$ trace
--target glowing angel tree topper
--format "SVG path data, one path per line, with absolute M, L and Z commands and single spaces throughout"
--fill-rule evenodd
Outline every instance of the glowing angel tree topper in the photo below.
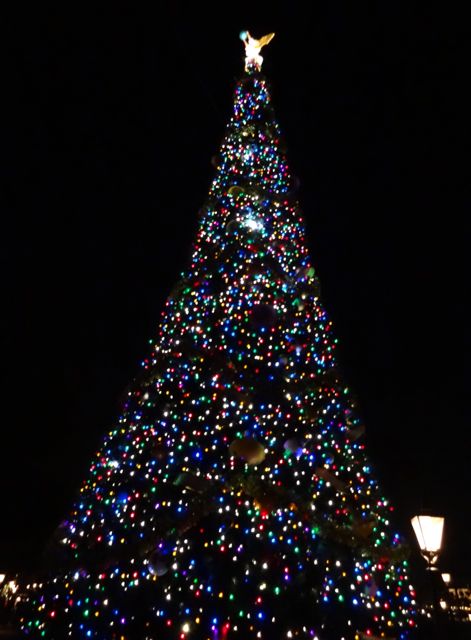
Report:
M 240 39 L 244 42 L 246 55 L 245 62 L 245 70 L 248 71 L 252 66 L 258 71 L 260 71 L 263 62 L 263 58 L 260 54 L 261 49 L 271 41 L 275 34 L 274 33 L 270 33 L 258 39 L 253 38 L 248 31 L 242 31 L 240 34 Z
M 170 295 L 140 372 L 130 385 L 120 415 L 93 460 L 76 502 L 51 541 L 48 563 L 23 596 L 22 628 L 31 638 L 60 639 L 190 640 L 257 639 L 359 640 L 365 638 L 407 638 L 415 623 L 414 592 L 408 581 L 407 552 L 393 526 L 393 507 L 382 493 L 365 449 L 363 422 L 336 359 L 337 338 L 321 300 L 319 284 L 306 244 L 303 219 L 272 107 L 268 83 L 260 73 L 260 50 L 273 34 L 255 41 L 246 31 L 246 72 L 236 85 L 233 113 L 215 163 L 216 173 L 203 209 L 190 263 Z

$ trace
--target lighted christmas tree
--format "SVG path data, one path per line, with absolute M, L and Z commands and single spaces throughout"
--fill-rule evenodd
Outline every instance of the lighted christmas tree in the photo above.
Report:
M 69 638 L 193 640 L 314 638 L 325 640 L 372 638 L 407 638 L 414 625 L 414 592 L 408 581 L 406 550 L 390 521 L 392 507 L 379 488 L 363 443 L 364 428 L 348 387 L 338 368 L 332 324 L 321 303 L 319 284 L 307 250 L 303 221 L 296 195 L 296 182 L 289 170 L 262 69 L 261 49 L 274 35 L 255 40 L 246 31 L 240 35 L 246 46 L 245 73 L 236 86 L 233 113 L 218 155 L 213 159 L 217 169 L 201 218 L 190 264 L 167 300 L 157 334 L 135 380 L 131 384 L 115 428 L 105 438 L 70 515 L 59 526 L 49 556 L 50 572 L 28 590 L 22 621 L 23 631 L 35 638 Z

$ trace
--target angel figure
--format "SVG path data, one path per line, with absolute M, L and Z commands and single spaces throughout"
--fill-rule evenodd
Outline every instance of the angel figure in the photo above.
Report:
M 260 50 L 271 41 L 275 34 L 271 33 L 263 36 L 259 39 L 252 38 L 252 37 L 248 31 L 242 31 L 240 34 L 240 39 L 244 42 L 246 55 L 245 62 L 245 68 L 247 71 L 249 67 L 254 66 L 260 71 L 263 59 L 263 58 L 260 54 Z

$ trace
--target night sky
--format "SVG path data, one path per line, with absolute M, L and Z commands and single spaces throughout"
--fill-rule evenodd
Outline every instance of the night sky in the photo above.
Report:
M 159 11 L 114 4 L 104 9 L 44 7 L 6 14 L 1 18 L 2 62 L 1 180 L 2 384 L 0 569 L 26 571 L 33 567 L 50 534 L 69 509 L 94 452 L 118 416 L 121 396 L 147 353 L 148 340 L 155 335 L 165 300 L 189 260 L 199 209 L 204 203 L 214 169 L 210 162 L 222 140 L 231 111 L 233 88 L 243 69 L 243 46 L 237 35 L 246 28 L 256 37 L 273 30 L 277 36 L 263 53 L 275 109 L 287 147 L 290 167 L 300 180 L 299 198 L 306 222 L 310 251 L 322 284 L 322 296 L 340 342 L 338 361 L 358 401 L 367 429 L 367 447 L 384 491 L 397 507 L 397 523 L 413 543 L 409 517 L 426 507 L 446 516 L 442 569 L 471 580 L 470 499 L 471 413 L 468 400 L 470 383 L 469 156 L 470 141 L 469 111 L 465 98 L 469 74 L 464 47 L 468 35 L 465 17 L 426 7 L 415 13 L 410 3 L 316 3 L 308 16 L 298 3 L 289 1 L 282 10 L 208 3 L 191 9 L 179 2 L 159 3 Z

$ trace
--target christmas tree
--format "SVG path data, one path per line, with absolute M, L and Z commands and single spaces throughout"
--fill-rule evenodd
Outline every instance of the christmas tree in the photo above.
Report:
M 262 67 L 261 48 L 271 40 L 273 33 L 258 40 L 245 31 L 241 34 L 246 48 L 245 72 L 235 89 L 234 110 L 218 155 L 212 160 L 217 168 L 200 220 L 190 265 L 168 298 L 158 330 L 138 375 L 129 386 L 116 427 L 106 436 L 70 514 L 57 528 L 48 556 L 48 569 L 25 593 L 21 616 L 22 630 L 32 638 L 166 639 L 194 640 L 312 638 L 327 640 L 375 638 L 408 638 L 415 624 L 414 593 L 408 581 L 407 550 L 391 523 L 393 508 L 380 490 L 363 443 L 364 429 L 351 393 L 338 367 L 332 325 L 321 302 L 319 283 L 307 249 L 303 221 L 296 195 L 296 179 L 290 174 Z

